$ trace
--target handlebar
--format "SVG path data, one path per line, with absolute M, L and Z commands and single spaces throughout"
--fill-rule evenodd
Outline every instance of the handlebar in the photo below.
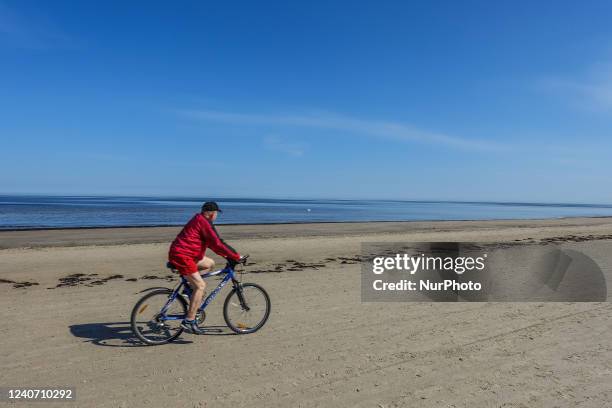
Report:
M 232 268 L 237 265 L 240 264 L 246 265 L 246 263 L 250 255 L 248 254 L 241 256 L 241 258 L 240 259 L 236 261 L 236 260 L 227 259 L 227 261 L 228 265 L 232 267 Z

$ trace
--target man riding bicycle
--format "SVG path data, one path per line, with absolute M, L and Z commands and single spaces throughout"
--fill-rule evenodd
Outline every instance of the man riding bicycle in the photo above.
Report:
M 213 224 L 221 210 L 216 202 L 205 202 L 202 207 L 201 212 L 195 215 L 184 227 L 170 246 L 169 255 L 169 261 L 189 283 L 193 291 L 190 300 L 189 308 L 186 316 L 181 325 L 186 331 L 195 334 L 203 334 L 203 330 L 198 325 L 196 319 L 196 313 L 203 300 L 206 284 L 201 275 L 212 270 L 215 264 L 214 260 L 205 256 L 205 252 L 208 247 L 222 257 L 227 258 L 229 262 L 238 263 L 241 259 L 240 254 L 221 239 Z

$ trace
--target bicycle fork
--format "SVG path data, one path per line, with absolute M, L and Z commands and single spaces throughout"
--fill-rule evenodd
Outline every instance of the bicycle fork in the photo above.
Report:
M 232 283 L 233 283 L 233 287 L 236 292 L 237 295 L 241 306 L 243 310 L 247 311 L 251 310 L 250 309 L 246 303 L 246 301 L 244 297 L 242 287 L 240 283 L 234 279 Z

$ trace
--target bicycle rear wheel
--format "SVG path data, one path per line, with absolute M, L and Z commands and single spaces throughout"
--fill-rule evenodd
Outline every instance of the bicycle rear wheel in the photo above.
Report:
M 187 311 L 187 303 L 182 296 L 177 296 L 175 300 L 171 303 L 165 313 L 161 313 L 162 309 L 167 303 L 172 292 L 170 289 L 159 289 L 150 292 L 138 301 L 134 307 L 131 314 L 131 326 L 134 333 L 143 343 L 150 345 L 158 345 L 167 343 L 172 341 L 179 337 L 183 330 L 180 325 Z
M 228 327 L 235 332 L 241 334 L 253 333 L 261 328 L 266 322 L 270 313 L 271 305 L 269 297 L 265 290 L 259 285 L 252 283 L 241 284 L 229 293 L 224 304 L 224 318 Z

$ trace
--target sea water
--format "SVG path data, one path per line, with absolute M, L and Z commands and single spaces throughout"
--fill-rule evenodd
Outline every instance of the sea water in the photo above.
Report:
M 59 228 L 182 225 L 198 211 L 203 201 L 216 200 L 224 211 L 216 222 L 220 224 L 254 224 L 279 223 L 336 222 L 432 220 L 530 219 L 587 216 L 612 216 L 612 205 L 582 204 L 475 202 L 372 200 L 287 199 L 161 197 L 72 196 L 11 195 L 0 195 L 0 229 Z

